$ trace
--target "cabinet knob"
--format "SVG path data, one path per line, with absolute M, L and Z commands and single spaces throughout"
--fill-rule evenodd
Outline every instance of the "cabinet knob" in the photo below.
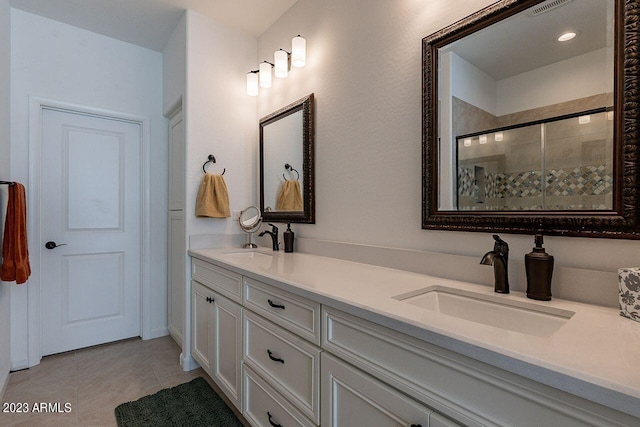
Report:
M 270 412 L 267 412 L 269 422 L 271 426 L 276 427 L 283 427 L 280 424 L 276 423 L 272 420 L 272 414 L 271 416 Z

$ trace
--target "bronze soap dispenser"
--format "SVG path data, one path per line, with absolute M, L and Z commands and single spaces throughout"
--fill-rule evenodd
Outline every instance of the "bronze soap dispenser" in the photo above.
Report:
M 525 263 L 527 282 L 527 297 L 533 299 L 546 301 L 551 300 L 551 285 L 554 262 L 554 258 L 546 252 L 543 246 L 543 238 L 542 234 L 535 234 L 535 246 L 532 252 L 525 255 Z

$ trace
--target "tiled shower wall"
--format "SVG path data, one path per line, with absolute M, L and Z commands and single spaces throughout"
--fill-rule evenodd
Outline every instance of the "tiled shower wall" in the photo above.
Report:
M 458 146 L 458 207 L 462 210 L 571 210 L 580 209 L 599 210 L 612 208 L 612 157 L 613 149 L 612 126 L 606 124 L 607 114 L 591 115 L 591 123 L 586 126 L 578 124 L 577 118 L 553 122 L 546 125 L 545 172 L 541 173 L 542 155 L 539 125 L 506 131 L 504 141 L 495 141 L 491 133 L 487 144 L 481 145 L 475 140 L 471 147 Z M 500 117 L 491 116 L 486 112 L 454 97 L 454 105 L 458 124 L 457 135 L 492 129 L 484 126 L 506 126 L 544 119 L 605 106 L 612 101 L 609 93 L 584 99 Z M 478 188 L 476 183 L 480 183 L 483 188 Z

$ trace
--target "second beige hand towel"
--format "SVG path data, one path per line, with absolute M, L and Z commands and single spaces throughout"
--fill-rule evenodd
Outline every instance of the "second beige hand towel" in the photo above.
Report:
M 231 216 L 229 205 L 229 200 L 227 187 L 222 175 L 205 173 L 202 179 L 197 196 L 196 205 L 196 217 L 202 217 L 223 218 Z
M 301 194 L 299 182 L 296 180 L 290 180 L 283 183 L 280 194 L 278 195 L 277 206 L 277 211 L 303 211 L 303 202 Z

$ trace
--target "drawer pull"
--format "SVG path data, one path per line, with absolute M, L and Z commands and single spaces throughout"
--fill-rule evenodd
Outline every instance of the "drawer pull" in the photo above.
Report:
M 269 423 L 274 427 L 282 427 L 281 425 L 273 422 L 272 419 L 272 414 L 271 416 L 270 412 L 267 412 Z
M 272 352 L 268 349 L 267 352 L 269 357 L 272 361 L 277 362 L 284 364 L 285 363 L 283 359 L 275 357 Z
M 274 308 L 285 309 L 285 307 L 284 305 L 276 304 L 270 299 L 268 299 L 268 302 L 270 306 Z
M 412 424 L 411 427 L 422 427 L 421 424 Z
M 215 299 L 211 297 L 207 297 L 206 300 L 206 301 L 210 303 L 214 303 L 215 301 Z

